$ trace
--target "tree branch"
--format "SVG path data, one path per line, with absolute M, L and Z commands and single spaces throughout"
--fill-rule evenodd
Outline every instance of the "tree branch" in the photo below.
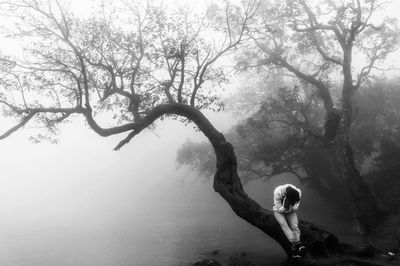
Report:
M 11 128 L 7 131 L 1 135 L 0 136 L 0 140 L 6 138 L 16 131 L 24 126 L 35 114 L 28 114 L 27 116 L 23 118 L 21 122 Z
M 333 108 L 333 104 L 329 89 L 323 82 L 310 75 L 308 75 L 302 72 L 287 62 L 286 60 L 279 56 L 278 58 L 273 60 L 274 64 L 279 65 L 284 67 L 289 71 L 296 75 L 299 78 L 309 83 L 314 86 L 318 89 L 319 95 L 323 101 L 326 110 L 330 110 Z
M 197 93 L 199 89 L 204 81 L 204 77 L 207 70 L 215 61 L 226 53 L 230 50 L 238 45 L 242 42 L 244 34 L 246 30 L 249 20 L 255 16 L 257 9 L 261 3 L 261 1 L 254 1 L 256 2 L 249 1 L 247 6 L 245 8 L 243 21 L 241 22 L 240 29 L 238 36 L 236 40 L 233 39 L 232 32 L 229 21 L 228 6 L 226 6 L 225 13 L 225 17 L 227 25 L 227 31 L 229 42 L 224 48 L 224 44 L 221 48 L 214 56 L 204 63 L 202 68 L 198 68 L 195 76 L 198 80 L 193 88 L 192 93 L 190 100 L 191 106 L 195 106 L 195 101 Z M 207 55 L 205 60 L 207 59 L 210 53 Z
M 297 31 L 301 31 L 312 32 L 319 30 L 328 30 L 333 32 L 336 36 L 342 48 L 345 48 L 346 45 L 344 36 L 343 35 L 340 31 L 339 29 L 332 25 L 325 25 L 318 22 L 316 15 L 313 13 L 311 9 L 304 0 L 300 0 L 300 2 L 307 14 L 310 23 L 310 27 L 305 28 L 301 29 L 298 28 Z
M 336 64 L 340 66 L 344 66 L 343 65 L 341 60 L 328 55 L 322 48 L 319 44 L 319 43 L 316 37 L 314 32 L 311 32 L 313 41 L 313 43 L 315 47 L 318 52 L 322 57 L 325 61 L 330 62 Z
M 0 136 L 0 139 L 3 139 L 9 136 L 16 131 L 21 128 L 28 122 L 37 114 L 42 113 L 59 113 L 63 115 L 63 117 L 58 119 L 59 120 L 55 122 L 60 122 L 71 114 L 74 113 L 84 113 L 85 111 L 84 109 L 78 108 L 31 108 L 21 109 L 8 103 L 4 101 L 0 101 L 2 103 L 6 105 L 12 109 L 15 113 L 20 115 L 25 114 L 26 114 L 26 116 L 22 118 L 21 122 L 16 125 L 10 129 Z
M 168 115 L 172 114 L 182 116 L 187 118 L 195 123 L 211 142 L 213 146 L 215 145 L 219 146 L 218 139 L 211 135 L 217 134 L 219 137 L 220 133 L 217 133 L 212 125 L 199 110 L 189 105 L 184 104 L 180 103 L 170 103 L 166 104 L 161 104 L 155 107 L 144 117 L 138 122 L 128 124 L 122 127 L 110 129 L 108 130 L 111 131 L 111 129 L 114 135 L 116 131 L 120 131 L 119 133 L 126 131 L 131 130 L 127 137 L 118 144 L 114 149 L 117 150 L 121 148 L 131 140 L 135 136 L 150 125 L 159 118 L 164 115 Z

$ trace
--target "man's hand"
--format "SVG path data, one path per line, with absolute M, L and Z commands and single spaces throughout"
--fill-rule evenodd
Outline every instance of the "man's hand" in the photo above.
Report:
M 289 203 L 286 199 L 286 197 L 284 197 L 283 200 L 283 206 L 286 211 L 290 211 L 291 209 L 291 205 Z

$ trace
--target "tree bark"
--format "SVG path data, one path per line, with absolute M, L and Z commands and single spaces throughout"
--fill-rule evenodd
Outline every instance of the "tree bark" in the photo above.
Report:
M 223 134 L 219 132 L 201 112 L 193 107 L 188 105 L 176 103 L 172 103 L 157 107 L 154 112 L 158 113 L 151 120 L 162 115 L 169 114 L 174 114 L 186 117 L 195 123 L 210 141 L 214 149 L 216 156 L 216 171 L 213 184 L 214 190 L 224 198 L 235 213 L 241 218 L 264 232 L 280 244 L 288 256 L 291 256 L 291 245 L 275 219 L 272 211 L 265 209 L 247 195 L 244 190 L 237 171 L 237 161 L 233 146 L 226 140 Z M 300 220 L 300 228 L 302 235 L 302 241 L 308 248 L 311 255 L 317 257 L 326 256 L 333 252 L 340 252 L 340 247 L 338 239 L 332 234 L 316 226 L 311 223 Z
M 284 234 L 280 226 L 275 219 L 272 211 L 267 210 L 262 207 L 245 193 L 236 169 L 236 157 L 232 145 L 226 141 L 221 133 L 220 145 L 214 148 L 217 155 L 217 170 L 214 177 L 214 190 L 220 194 L 227 202 L 235 213 L 240 217 L 261 230 L 280 244 L 289 257 L 291 255 L 291 245 Z M 328 256 L 331 251 L 338 252 L 340 248 L 338 239 L 332 234 L 308 222 L 300 221 L 300 227 L 302 234 L 302 240 L 308 247 L 311 255 L 316 257 L 323 256 Z
M 354 202 L 354 212 L 355 218 L 362 228 L 364 235 L 369 234 L 379 223 L 383 219 L 385 212 L 381 202 L 376 196 L 372 189 L 365 181 L 355 165 L 354 157 L 352 149 L 348 139 L 349 138 L 348 133 L 349 129 L 346 129 L 345 123 L 342 118 L 335 140 L 331 142 L 329 147 L 333 156 L 335 162 L 340 175 L 346 182 L 349 187 L 348 188 Z
M 356 220 L 361 226 L 365 236 L 371 232 L 378 224 L 384 214 L 382 204 L 373 191 L 360 174 L 355 164 L 353 152 L 350 144 L 349 137 L 350 128 L 352 123 L 353 106 L 352 105 L 353 97 L 357 89 L 353 84 L 351 68 L 353 39 L 347 46 L 343 48 L 344 55 L 343 66 L 343 71 L 342 104 L 342 111 L 327 112 L 327 118 L 325 126 L 326 131 L 330 127 L 331 133 L 325 135 L 329 143 L 329 146 L 339 173 L 342 179 L 346 181 L 349 187 L 349 190 L 354 202 L 354 211 Z
M 306 184 L 320 195 L 325 201 L 332 203 L 339 210 L 346 212 L 347 216 L 351 218 L 351 212 L 344 208 L 344 206 L 348 206 L 351 198 L 345 181 L 340 177 L 333 161 L 332 155 L 329 149 L 319 148 L 314 149 L 311 147 L 305 149 L 305 155 L 303 158 L 303 165 L 304 169 L 307 174 Z M 339 190 L 342 193 L 338 193 Z

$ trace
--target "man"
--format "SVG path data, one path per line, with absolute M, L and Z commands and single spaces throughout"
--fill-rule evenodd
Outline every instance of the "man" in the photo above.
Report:
M 290 184 L 287 184 L 276 187 L 274 191 L 274 204 L 273 209 L 275 218 L 280 225 L 285 235 L 288 239 L 292 246 L 292 256 L 296 258 L 301 257 L 301 254 L 304 254 L 305 248 L 300 241 L 300 230 L 298 226 L 298 219 L 296 211 L 298 210 L 300 204 L 301 194 L 301 190 L 298 188 Z

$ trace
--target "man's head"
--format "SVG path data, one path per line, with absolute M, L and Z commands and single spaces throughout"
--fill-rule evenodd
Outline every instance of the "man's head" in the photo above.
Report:
M 288 204 L 293 205 L 300 201 L 300 197 L 299 192 L 295 189 L 289 186 L 286 189 L 286 202 L 287 200 Z

